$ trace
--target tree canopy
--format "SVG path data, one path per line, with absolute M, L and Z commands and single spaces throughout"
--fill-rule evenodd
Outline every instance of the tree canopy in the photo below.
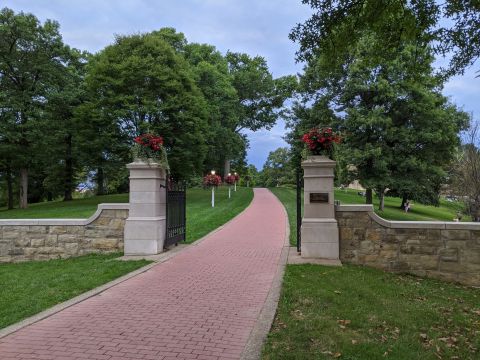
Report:
M 462 74 L 465 68 L 473 64 L 480 57 L 480 5 L 479 1 L 449 0 L 442 2 L 431 0 L 416 1 L 404 0 L 383 1 L 379 0 L 302 0 L 303 4 L 308 4 L 314 12 L 309 19 L 292 30 L 290 38 L 301 45 L 297 55 L 298 60 L 309 60 L 321 53 L 330 53 L 329 63 L 335 63 L 343 58 L 353 44 L 359 41 L 365 30 L 383 35 L 377 46 L 377 51 L 395 56 L 396 48 L 405 41 L 415 43 L 420 47 L 431 43 L 437 55 L 451 55 L 449 65 L 444 71 L 445 75 Z
M 236 169 L 247 169 L 245 159 L 248 140 L 244 131 L 272 127 L 283 112 L 285 102 L 296 86 L 296 78 L 291 76 L 274 79 L 263 57 L 231 52 L 223 54 L 212 45 L 189 43 L 183 34 L 172 28 L 163 28 L 149 33 L 117 36 L 114 42 L 94 55 L 67 47 L 63 42 L 57 22 L 48 20 L 42 23 L 32 14 L 16 13 L 6 8 L 0 11 L 0 155 L 0 181 L 6 185 L 6 191 L 0 191 L 0 204 L 6 196 L 9 207 L 14 206 L 14 195 L 19 193 L 22 207 L 26 207 L 28 197 L 32 202 L 61 196 L 70 201 L 76 186 L 93 187 L 97 194 L 128 190 L 128 175 L 124 165 L 132 159 L 130 151 L 134 137 L 147 131 L 163 136 L 172 176 L 183 179 L 197 177 L 212 169 L 220 170 L 231 161 Z

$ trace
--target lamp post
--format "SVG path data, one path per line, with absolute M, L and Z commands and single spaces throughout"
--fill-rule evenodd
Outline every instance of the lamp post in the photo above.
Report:
M 228 191 L 228 196 L 230 200 L 231 197 L 231 185 L 229 182 Z M 231 177 L 231 173 L 228 173 L 228 177 L 230 178 Z
M 237 172 L 234 173 L 235 177 L 234 185 L 234 189 L 235 193 L 237 191 L 236 186 L 237 188 L 237 179 L 238 175 Z
M 215 186 L 212 186 L 211 203 L 212 209 L 215 205 Z M 215 170 L 211 170 L 211 175 L 215 175 Z

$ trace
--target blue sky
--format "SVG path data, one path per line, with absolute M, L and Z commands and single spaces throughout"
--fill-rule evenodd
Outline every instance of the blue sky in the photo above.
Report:
M 308 18 L 311 13 L 309 7 L 301 4 L 301 0 L 76 0 L 2 0 L 0 4 L 18 11 L 31 12 L 43 21 L 47 18 L 57 20 L 60 24 L 64 41 L 71 46 L 92 52 L 96 52 L 112 42 L 115 34 L 128 34 L 151 31 L 163 27 L 173 27 L 184 33 L 190 42 L 210 43 L 223 52 L 228 50 L 264 56 L 267 60 L 274 77 L 301 72 L 301 66 L 295 63 L 294 56 L 297 46 L 288 39 L 288 33 L 295 24 Z M 468 112 L 472 112 L 475 119 L 479 120 L 480 108 L 480 78 L 475 78 L 474 69 L 469 69 L 464 76 L 452 78 L 445 86 L 444 94 L 451 97 L 454 102 Z M 286 145 L 282 138 L 285 132 L 284 125 L 281 121 L 271 130 L 249 133 L 250 147 L 247 160 L 259 168 L 263 166 L 269 151 Z M 480 69 L 480 63 L 473 68 Z

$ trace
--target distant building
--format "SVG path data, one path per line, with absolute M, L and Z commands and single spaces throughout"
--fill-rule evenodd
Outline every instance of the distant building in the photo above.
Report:
M 355 180 L 349 184 L 348 187 L 350 189 L 358 190 L 363 191 L 366 189 L 360 184 L 361 183 L 357 180 Z

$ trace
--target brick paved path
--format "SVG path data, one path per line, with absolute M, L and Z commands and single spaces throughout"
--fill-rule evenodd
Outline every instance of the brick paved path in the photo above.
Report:
M 70 359 L 239 359 L 269 291 L 278 266 L 285 235 L 285 214 L 279 202 L 267 189 L 256 189 L 253 203 L 243 214 L 198 245 L 188 248 L 170 260 L 155 267 L 104 292 L 23 329 L 0 340 L 0 359 Z

